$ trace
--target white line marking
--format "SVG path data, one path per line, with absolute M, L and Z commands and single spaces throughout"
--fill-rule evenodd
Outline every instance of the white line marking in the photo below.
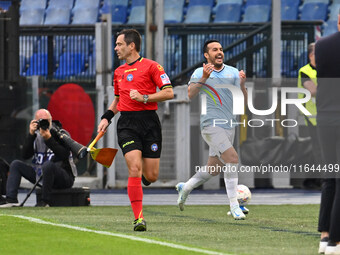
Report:
M 9 216 L 27 220 L 38 224 L 42 224 L 49 225 L 66 228 L 75 230 L 80 231 L 94 233 L 104 235 L 111 236 L 128 239 L 130 240 L 153 244 L 170 247 L 172 248 L 191 251 L 191 252 L 195 252 L 207 254 L 218 255 L 232 255 L 230 254 L 222 253 L 214 251 L 204 250 L 206 249 L 194 248 L 185 246 L 167 242 L 162 241 L 158 241 L 150 239 L 122 234 L 105 231 L 101 231 L 89 229 L 81 227 L 74 226 L 66 224 L 59 224 L 46 221 L 36 218 L 19 215 L 1 214 L 0 215 L 1 216 Z

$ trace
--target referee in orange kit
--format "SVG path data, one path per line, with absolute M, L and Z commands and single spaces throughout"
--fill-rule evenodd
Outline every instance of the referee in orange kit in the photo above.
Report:
M 114 73 L 114 88 L 115 98 L 107 111 L 103 114 L 102 119 L 98 126 L 98 131 L 105 131 L 109 123 L 114 116 L 119 111 L 121 114 L 117 124 L 117 133 L 119 145 L 123 152 L 127 165 L 129 173 L 127 189 L 128 194 L 135 219 L 134 226 L 134 231 L 146 231 L 146 223 L 143 216 L 142 206 L 143 192 L 141 184 L 148 185 L 157 180 L 159 172 L 159 165 L 162 146 L 162 142 L 161 125 L 156 111 L 158 106 L 157 103 L 163 101 L 173 98 L 173 89 L 169 78 L 161 65 L 154 61 L 141 57 L 139 54 L 141 47 L 141 36 L 135 29 L 125 29 L 118 33 L 115 50 L 120 60 L 125 60 L 126 63 L 117 68 Z M 157 87 L 161 90 L 157 92 Z

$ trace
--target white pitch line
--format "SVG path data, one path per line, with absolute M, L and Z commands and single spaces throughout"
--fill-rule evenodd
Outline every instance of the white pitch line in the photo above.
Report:
M 94 230 L 76 226 L 74 226 L 66 224 L 59 224 L 46 221 L 36 218 L 19 215 L 1 214 L 0 215 L 1 216 L 9 216 L 27 220 L 38 224 L 52 225 L 53 226 L 66 228 L 75 230 L 80 231 L 94 233 L 104 235 L 111 236 L 128 239 L 130 240 L 159 245 L 177 249 L 186 250 L 188 251 L 201 253 L 215 255 L 232 255 L 230 254 L 223 253 L 202 249 L 198 248 L 194 248 L 176 244 L 167 242 L 154 240 L 145 238 L 116 233 L 106 231 L 102 231 Z

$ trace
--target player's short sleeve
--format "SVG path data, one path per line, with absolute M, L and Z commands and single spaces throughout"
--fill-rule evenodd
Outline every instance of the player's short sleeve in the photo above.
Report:
M 239 70 L 235 68 L 234 71 L 235 81 L 234 85 L 240 88 L 240 81 Z
M 119 91 L 118 80 L 118 76 L 115 71 L 113 81 L 114 90 L 114 93 L 116 97 L 119 97 Z
M 163 67 L 159 64 L 155 62 L 151 65 L 150 71 L 151 77 L 153 81 L 157 86 L 159 89 L 172 88 L 171 82 L 168 76 L 165 72 Z
M 199 81 L 203 74 L 202 70 L 201 69 L 203 68 L 199 68 L 195 70 L 191 76 L 188 84 L 189 86 L 192 83 L 199 82 Z

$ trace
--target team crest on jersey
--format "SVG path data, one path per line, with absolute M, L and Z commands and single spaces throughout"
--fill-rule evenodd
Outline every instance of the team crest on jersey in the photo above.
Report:
M 132 74 L 128 74 L 127 77 L 127 81 L 132 81 L 133 79 L 133 75 Z
M 164 71 L 164 68 L 160 65 L 158 63 L 157 67 L 159 70 L 160 71 Z
M 155 143 L 151 145 L 151 149 L 154 153 L 155 152 L 158 150 L 158 145 Z
M 167 73 L 166 75 L 165 73 L 160 76 L 160 77 L 162 81 L 163 85 L 171 83 L 170 82 L 170 80 L 168 76 L 167 77 Z

